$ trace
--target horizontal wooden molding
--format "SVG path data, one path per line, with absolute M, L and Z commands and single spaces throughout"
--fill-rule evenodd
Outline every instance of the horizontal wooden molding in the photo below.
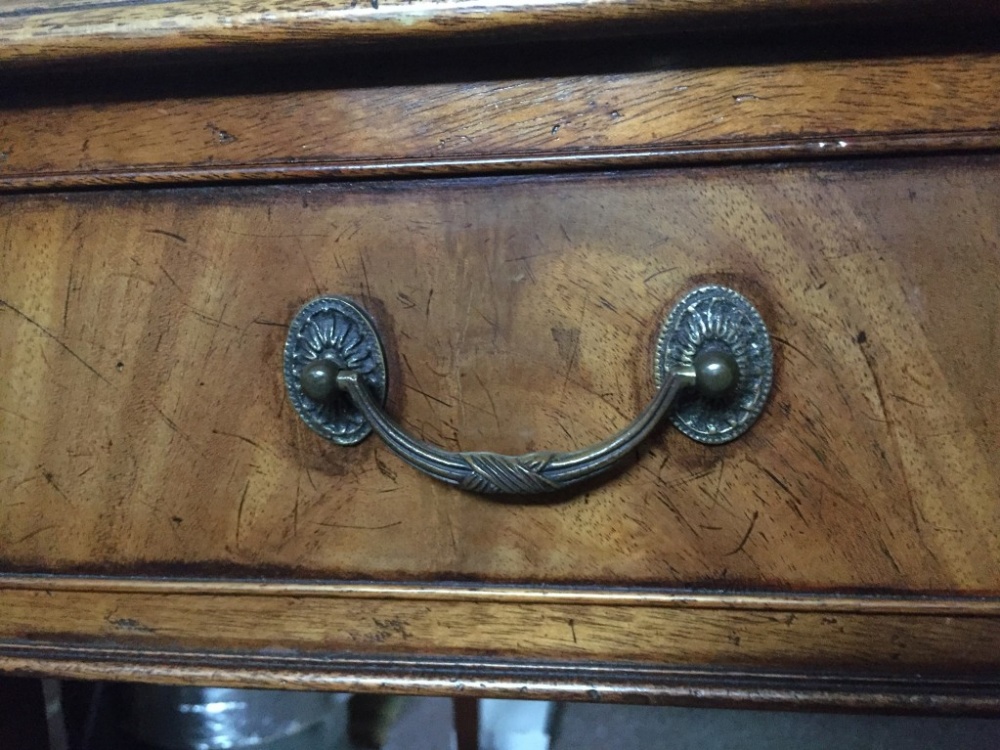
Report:
M 0 12 L 0 61 L 4 64 L 77 61 L 114 56 L 116 60 L 195 51 L 230 52 L 256 52 L 272 49 L 311 49 L 322 45 L 367 44 L 398 41 L 561 36 L 569 34 L 603 36 L 648 30 L 651 26 L 669 29 L 770 26 L 837 21 L 882 20 L 911 20 L 915 17 L 946 18 L 940 4 L 926 0 L 906 3 L 893 0 L 605 0 L 596 3 L 579 0 L 520 0 L 504 4 L 478 0 L 363 0 L 338 0 L 322 4 L 307 0 L 285 0 L 279 3 L 262 3 L 251 0 L 210 0 L 193 5 L 179 0 L 80 0 L 73 2 L 50 0 L 12 0 Z M 957 0 L 947 7 L 950 14 L 990 15 L 992 4 L 977 0 Z
M 804 670 L 961 676 L 969 681 L 995 675 L 1000 663 L 995 644 L 1000 632 L 1000 616 L 963 616 L 955 612 L 859 612 L 692 608 L 657 604 L 624 606 L 614 601 L 494 601 L 471 598 L 428 600 L 390 596 L 361 598 L 304 596 L 298 591 L 261 595 L 176 591 L 102 591 L 0 588 L 0 643 L 29 643 L 54 647 L 109 646 L 142 650 L 185 650 L 208 656 L 233 652 L 318 658 L 340 654 L 406 660 L 430 658 L 458 659 L 515 657 L 525 663 L 556 660 L 574 664 L 619 663 L 739 670 Z
M 972 53 L 952 56 L 789 62 L 501 81 L 457 82 L 268 92 L 18 107 L 0 111 L 0 191 L 244 181 L 310 180 L 602 169 L 682 164 L 1000 149 L 1000 109 L 992 83 L 1000 78 L 1000 53 Z
M 537 604 L 556 603 L 722 610 L 932 615 L 1000 617 L 1000 598 L 992 597 L 806 593 L 698 591 L 634 588 L 437 583 L 385 583 L 277 580 L 265 581 L 93 576 L 0 574 L 0 589 L 128 594 L 175 594 L 238 597 L 304 597 L 425 601 L 472 601 Z
M 379 693 L 400 693 L 447 696 L 461 695 L 520 699 L 529 698 L 569 701 L 716 706 L 779 709 L 873 710 L 994 715 L 1000 711 L 1000 684 L 995 681 L 889 675 L 871 676 L 757 670 L 749 671 L 607 663 L 526 662 L 512 660 L 354 657 L 342 654 L 311 658 L 292 654 L 204 653 L 175 650 L 135 649 L 95 646 L 0 643 L 0 672 L 78 679 L 128 680 L 133 682 Z
M 822 140 L 746 143 L 725 147 L 684 147 L 667 150 L 610 152 L 539 157 L 512 154 L 484 158 L 368 163 L 335 163 L 270 167 L 255 165 L 236 166 L 225 170 L 202 167 L 186 169 L 59 173 L 0 178 L 0 192 L 143 186 L 202 185 L 235 183 L 407 178 L 429 176 L 452 177 L 499 174 L 605 170 L 705 164 L 725 164 L 760 161 L 915 155 L 922 153 L 1000 151 L 1000 133 L 995 132 L 917 135 L 903 134 L 872 138 L 836 137 Z

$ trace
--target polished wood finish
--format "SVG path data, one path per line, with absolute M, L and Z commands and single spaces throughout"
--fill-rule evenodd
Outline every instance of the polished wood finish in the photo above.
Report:
M 0 671 L 81 678 L 460 695 L 990 713 L 1000 711 L 1000 506 L 1000 388 L 995 377 L 1000 278 L 1000 115 L 995 92 L 1000 56 L 991 35 L 926 34 L 937 13 L 996 16 L 995 4 L 925 5 L 926 19 L 899 19 L 913 4 L 873 1 L 727 0 L 487 5 L 480 3 L 273 4 L 13 1 L 0 16 L 0 439 Z M 727 283 L 753 299 L 771 328 L 777 366 L 774 395 L 754 430 L 727 447 L 698 446 L 665 425 L 622 471 L 575 494 L 510 504 L 450 491 L 407 468 L 373 438 L 353 449 L 330 446 L 307 430 L 287 405 L 280 369 L 287 324 L 300 305 L 321 292 L 352 295 L 374 315 L 389 351 L 389 410 L 411 430 L 448 448 L 512 452 L 580 447 L 622 428 L 652 396 L 652 344 L 667 310 L 694 284 Z M 647 38 L 626 43 L 461 48 L 419 42 L 636 33 Z M 851 16 L 890 22 L 862 33 L 806 33 L 802 24 L 851 24 Z M 752 24 L 797 27 L 762 37 Z
M 1000 147 L 1000 112 L 995 83 L 1000 77 L 1000 53 L 981 52 L 947 56 L 861 57 L 856 59 L 764 60 L 752 67 L 737 61 L 640 71 L 501 80 L 425 82 L 405 85 L 333 86 L 321 80 L 305 91 L 266 90 L 220 96 L 215 92 L 165 93 L 158 97 L 64 104 L 30 102 L 0 113 L 0 190 L 271 179 L 275 180 L 581 169 L 686 163 L 986 149 Z
M 991 373 L 1000 265 L 994 240 L 1000 203 L 994 160 L 944 159 L 871 165 L 728 168 L 617 176 L 612 191 L 603 177 L 467 181 L 13 197 L 6 200 L 2 265 L 3 408 L 2 467 L 3 558 L 7 570 L 302 577 L 523 582 L 996 595 L 999 568 L 997 447 L 1000 394 Z M 693 284 L 706 281 L 734 284 L 757 303 L 771 327 L 777 360 L 776 388 L 762 421 L 739 442 L 710 449 L 665 429 L 624 473 L 561 502 L 520 505 L 486 501 L 436 485 L 399 462 L 375 438 L 353 449 L 330 446 L 304 428 L 287 406 L 279 368 L 287 323 L 298 306 L 320 292 L 353 294 L 374 314 L 385 337 L 391 367 L 389 409 L 414 431 L 447 447 L 521 451 L 582 445 L 602 438 L 629 421 L 651 395 L 651 343 L 670 304 Z
M 841 593 L 830 596 L 812 593 L 740 592 L 705 589 L 672 589 L 641 587 L 486 584 L 448 582 L 432 583 L 385 583 L 350 581 L 318 581 L 283 579 L 266 581 L 232 578 L 197 579 L 159 576 L 122 577 L 83 575 L 14 573 L 3 575 L 0 581 L 4 589 L 60 591 L 97 593 L 101 592 L 159 594 L 198 592 L 205 594 L 261 597 L 276 596 L 370 599 L 397 599 L 418 600 L 430 603 L 441 601 L 474 601 L 505 604 L 567 603 L 624 606 L 649 606 L 692 609 L 722 609 L 793 612 L 991 616 L 1000 612 L 1000 599 L 993 597 L 910 595 L 885 596 Z
M 206 0 L 195 5 L 181 0 L 6 0 L 0 14 L 0 62 L 7 65 L 86 61 L 108 57 L 118 61 L 156 55 L 203 52 L 257 54 L 273 50 L 286 52 L 332 45 L 538 37 L 548 38 L 568 35 L 607 36 L 651 29 L 735 28 L 829 22 L 896 21 L 917 18 L 932 22 L 953 20 L 956 15 L 973 19 L 997 17 L 995 5 L 987 0 L 953 0 L 946 6 L 934 0 L 641 0 L 606 0 L 597 4 L 573 0 L 518 1 L 502 4 L 479 0 L 427 0 L 417 3 L 404 0 L 338 0 L 320 3 L 309 0 L 285 0 L 263 3 L 246 0 Z
M 319 659 L 331 654 L 394 656 L 403 660 L 437 658 L 496 658 L 561 664 L 598 662 L 695 669 L 710 665 L 719 669 L 789 671 L 820 670 L 843 674 L 877 673 L 977 677 L 996 675 L 1000 662 L 995 645 L 1000 633 L 1000 614 L 995 602 L 992 614 L 971 616 L 826 612 L 766 610 L 742 607 L 739 595 L 718 596 L 715 608 L 670 607 L 654 604 L 538 603 L 517 605 L 458 599 L 431 604 L 417 596 L 373 600 L 339 596 L 313 597 L 220 595 L 193 583 L 185 593 L 134 593 L 3 589 L 0 598 L 6 614 L 0 626 L 0 641 L 9 645 L 8 653 L 28 644 L 58 644 L 72 632 L 77 646 L 102 646 L 109 643 L 159 653 L 175 649 L 204 654 L 238 651 Z M 42 607 L 51 615 L 38 618 Z
M 685 668 L 584 661 L 560 662 L 502 660 L 483 658 L 411 658 L 327 654 L 313 659 L 287 654 L 208 653 L 140 648 L 63 646 L 55 648 L 33 644 L 0 644 L 0 665 L 9 672 L 31 674 L 42 672 L 80 679 L 112 679 L 151 683 L 216 685 L 386 693 L 414 693 L 445 696 L 462 695 L 519 699 L 532 698 L 575 701 L 797 709 L 805 707 L 848 710 L 997 715 L 1000 710 L 1000 685 L 991 674 L 949 678 L 926 674 L 876 675 L 870 671 L 854 676 L 828 672 L 739 670 L 728 668 Z

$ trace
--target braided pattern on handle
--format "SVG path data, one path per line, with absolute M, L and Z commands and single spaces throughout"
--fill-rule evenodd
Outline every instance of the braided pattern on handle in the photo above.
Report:
M 681 371 L 668 373 L 653 399 L 632 424 L 607 440 L 586 448 L 567 452 L 536 452 L 513 456 L 481 451 L 452 452 L 413 437 L 404 431 L 387 416 L 364 383 L 360 373 L 345 369 L 337 375 L 337 388 L 346 392 L 387 446 L 407 463 L 438 480 L 471 492 L 486 494 L 538 494 L 556 491 L 589 479 L 610 469 L 639 445 L 666 414 L 681 387 L 693 383 L 693 372 Z
M 455 454 L 465 462 L 470 473 L 460 481 L 459 486 L 465 490 L 482 494 L 533 494 L 553 491 L 560 488 L 560 483 L 546 476 L 546 469 L 557 454 L 553 452 L 539 452 L 516 456 L 510 456 L 489 452 L 466 452 Z

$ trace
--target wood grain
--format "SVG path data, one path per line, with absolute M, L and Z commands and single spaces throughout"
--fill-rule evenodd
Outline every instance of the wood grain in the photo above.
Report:
M 988 28 L 956 31 L 999 16 L 996 3 L 871 0 L 546 0 L 530 3 L 281 0 L 263 5 L 243 0 L 8 0 L 0 15 L 0 321 L 0 672 L 170 682 L 504 697 L 1000 713 L 1000 468 L 1000 388 L 995 377 L 1000 308 L 1000 156 L 857 161 L 856 156 L 1000 150 L 1000 55 Z M 390 411 L 414 432 L 450 448 L 518 452 L 590 444 L 623 426 L 650 397 L 653 337 L 675 298 L 702 282 L 724 282 L 753 298 L 771 327 L 778 365 L 774 395 L 762 420 L 739 442 L 715 449 L 693 444 L 669 428 L 658 432 L 619 475 L 553 502 L 503 504 L 447 490 L 406 468 L 373 439 L 350 450 L 327 445 L 303 427 L 285 401 L 279 366 L 287 323 L 301 303 L 320 293 L 351 294 L 375 316 L 390 353 Z M 475 179 L 27 194 L 61 188 L 419 176 L 480 175 Z M 485 174 L 735 162 L 743 165 L 587 175 L 484 178 Z M 538 41 L 638 34 L 645 37 L 582 50 Z M 825 162 L 769 166 L 745 163 L 815 157 Z
M 439 608 L 417 600 L 372 602 L 366 600 L 216 595 L 192 591 L 142 595 L 108 589 L 102 592 L 0 590 L 4 613 L 0 646 L 0 671 L 16 674 L 45 674 L 73 678 L 234 686 L 624 702 L 976 713 L 995 714 L 1000 708 L 994 647 L 1000 619 L 976 617 L 733 611 L 556 604 L 510 605 L 457 600 Z
M 193 95 L 17 107 L 0 111 L 0 190 L 207 181 L 307 179 L 438 173 L 583 169 L 707 161 L 729 161 L 971 149 L 1000 148 L 1000 109 L 992 82 L 1000 78 L 1000 54 L 978 53 L 966 55 L 844 60 L 783 61 L 541 78 L 286 90 L 219 95 L 214 91 Z
M 762 612 L 558 603 L 523 605 L 457 601 L 435 603 L 404 600 L 371 601 L 346 598 L 238 597 L 191 593 L 152 594 L 6 590 L 0 590 L 4 615 L 0 624 L 0 642 L 10 645 L 74 643 L 80 646 L 118 646 L 153 652 L 177 648 L 203 654 L 228 652 L 318 658 L 333 654 L 397 656 L 402 659 L 451 658 L 503 658 L 523 661 L 602 662 L 743 671 L 754 669 L 791 672 L 831 671 L 843 674 L 959 676 L 968 679 L 995 677 L 1000 661 L 995 645 L 1000 633 L 1000 618 L 901 614 L 834 614 L 769 611 Z
M 836 20 L 853 22 L 918 18 L 946 21 L 958 14 L 974 18 L 996 16 L 995 6 L 985 0 L 955 0 L 946 8 L 933 1 L 903 2 L 896 0 L 610 0 L 595 3 L 567 0 L 497 3 L 480 0 L 374 0 L 363 2 L 340 0 L 320 4 L 307 0 L 284 0 L 262 3 L 251 0 L 208 0 L 195 5 L 184 1 L 84 0 L 80 2 L 9 0 L 0 12 L 0 61 L 4 64 L 77 61 L 112 57 L 117 60 L 168 53 L 285 51 L 337 44 L 490 38 L 554 37 L 569 34 L 607 36 L 667 27 L 674 31 L 694 27 L 744 28 L 749 25 L 786 25 Z
M 466 580 L 794 590 L 996 594 L 1000 582 L 997 454 L 1000 394 L 995 377 L 1000 197 L 995 159 L 940 159 L 910 162 L 713 169 L 597 177 L 482 180 L 6 197 L 0 261 L 0 546 L 6 570 L 381 580 Z M 330 447 L 303 427 L 287 406 L 279 371 L 286 324 L 299 305 L 320 292 L 353 294 L 376 316 L 390 355 L 390 410 L 413 431 L 448 447 L 519 452 L 592 443 L 625 424 L 651 396 L 651 341 L 674 298 L 704 280 L 729 283 L 753 298 L 771 327 L 779 371 L 769 409 L 753 431 L 732 445 L 709 449 L 668 430 L 654 438 L 627 472 L 558 504 L 508 505 L 452 492 L 407 469 L 373 439 L 356 448 Z

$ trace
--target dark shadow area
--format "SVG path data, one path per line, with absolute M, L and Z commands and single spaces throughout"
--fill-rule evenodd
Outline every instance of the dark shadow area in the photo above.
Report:
M 924 57 L 1000 51 L 1000 5 L 993 14 L 965 14 L 950 6 L 947 16 L 913 14 L 906 22 L 862 24 L 863 16 L 849 23 L 794 25 L 790 19 L 771 27 L 729 16 L 726 25 L 709 30 L 645 27 L 624 37 L 597 40 L 569 37 L 546 41 L 525 34 L 514 43 L 487 39 L 417 45 L 396 43 L 376 46 L 262 47 L 246 50 L 187 51 L 182 55 L 155 55 L 99 59 L 39 67 L 12 66 L 0 71 L 1 104 L 6 108 L 79 103 L 108 103 L 172 97 L 186 98 L 359 88 L 512 80 L 528 78 L 632 73 L 672 69 L 702 69 L 732 65 L 762 65 L 786 62 L 890 58 L 911 55 Z
M 65 750 L 147 750 L 151 748 L 248 747 L 264 750 L 439 750 L 451 746 L 460 722 L 452 698 L 268 691 L 181 687 L 145 687 L 126 683 L 62 682 L 62 705 L 68 740 Z M 697 706 L 654 706 L 591 702 L 557 703 L 463 699 L 481 714 L 459 746 L 493 750 L 499 747 L 540 748 L 547 750 L 642 750 L 659 747 L 675 750 L 786 750 L 805 748 L 816 750 L 928 750 L 953 746 L 969 750 L 991 750 L 1000 744 L 1000 722 L 995 718 L 922 714 L 902 715 L 876 710 L 845 712 L 770 710 Z M 518 707 L 533 705 L 541 718 L 535 721 L 517 720 Z M 37 745 L 14 744 L 10 748 L 55 747 L 42 741 Z

